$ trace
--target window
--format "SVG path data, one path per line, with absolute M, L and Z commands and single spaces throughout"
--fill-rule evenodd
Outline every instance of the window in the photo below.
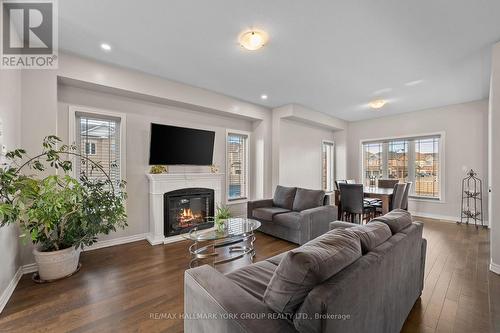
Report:
M 334 189 L 334 143 L 327 141 L 323 141 L 322 146 L 322 189 L 327 192 L 332 192 Z
M 101 180 L 105 180 L 105 174 L 98 168 L 93 167 L 93 163 L 89 163 L 90 160 L 100 165 L 109 176 L 114 184 L 118 184 L 124 177 L 124 167 L 123 134 L 125 116 L 123 115 L 103 111 L 87 110 L 72 107 L 70 110 L 70 117 L 71 125 L 70 140 L 76 143 L 80 153 L 87 158 L 80 158 L 75 161 L 74 169 L 76 176 L 85 175 L 91 179 Z
M 243 200 L 248 198 L 248 164 L 249 166 L 248 159 L 249 153 L 248 144 L 249 134 L 240 132 L 227 132 L 226 145 L 227 169 L 226 171 L 227 177 L 226 181 L 227 185 L 227 195 L 228 201 Z
M 441 191 L 442 179 L 440 166 L 442 135 L 432 135 L 428 136 L 365 142 L 363 144 L 363 176 L 365 185 L 369 185 L 371 179 L 378 179 L 382 178 L 397 179 L 401 182 L 409 181 L 413 183 L 410 195 L 416 197 L 435 199 L 441 199 Z
M 85 145 L 85 153 L 88 155 L 96 155 L 96 143 L 92 142 L 86 142 Z

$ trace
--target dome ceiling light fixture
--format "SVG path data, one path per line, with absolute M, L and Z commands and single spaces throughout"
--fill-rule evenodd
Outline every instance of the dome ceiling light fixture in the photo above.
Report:
M 370 108 L 375 109 L 375 110 L 380 109 L 386 105 L 387 103 L 387 101 L 383 99 L 379 99 L 369 102 L 369 104 Z
M 268 41 L 268 34 L 261 30 L 252 29 L 244 32 L 240 34 L 239 38 L 239 42 L 242 47 L 250 51 L 254 51 L 259 49 L 263 47 Z

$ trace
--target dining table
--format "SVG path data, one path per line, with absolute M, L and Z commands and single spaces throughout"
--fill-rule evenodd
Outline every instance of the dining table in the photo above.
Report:
M 392 200 L 394 188 L 383 188 L 372 186 L 363 186 L 364 197 L 371 198 L 377 198 L 381 200 L 382 206 L 382 214 L 387 214 L 390 210 L 390 205 Z M 338 208 L 338 216 L 341 216 L 341 202 L 340 193 L 339 189 L 334 191 L 335 204 Z

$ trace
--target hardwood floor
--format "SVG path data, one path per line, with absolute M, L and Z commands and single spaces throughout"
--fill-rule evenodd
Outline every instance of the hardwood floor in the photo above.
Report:
M 189 261 L 187 253 L 188 242 L 153 247 L 142 241 L 83 253 L 81 259 L 83 266 L 81 272 L 65 280 L 55 283 L 39 285 L 32 282 L 30 275 L 24 275 L 0 317 L 0 332 L 182 332 L 183 322 L 179 317 L 183 309 L 183 273 Z M 489 234 L 487 229 L 476 229 L 472 226 L 461 225 L 425 219 L 424 236 L 428 241 L 425 286 L 421 299 L 416 303 L 403 328 L 402 332 L 500 332 L 500 277 L 488 271 L 489 259 Z M 256 261 L 261 260 L 295 247 L 293 244 L 259 233 L 255 244 L 257 250 Z M 234 264 L 226 264 L 221 270 L 234 269 Z

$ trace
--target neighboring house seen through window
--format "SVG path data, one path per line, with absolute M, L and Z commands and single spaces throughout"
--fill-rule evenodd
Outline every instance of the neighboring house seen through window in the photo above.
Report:
M 441 164 L 441 149 L 442 139 L 441 135 L 429 135 L 431 136 L 416 137 L 386 140 L 365 142 L 363 144 L 363 179 L 365 185 L 370 185 L 370 179 L 397 179 L 401 182 L 412 182 L 412 186 L 410 195 L 414 197 L 437 199 L 441 198 L 442 175 Z
M 228 132 L 226 139 L 226 153 L 227 165 L 226 172 L 227 176 L 226 180 L 227 186 L 227 195 L 228 201 L 248 199 L 248 181 L 249 149 L 248 147 L 249 135 L 244 133 L 234 132 Z

